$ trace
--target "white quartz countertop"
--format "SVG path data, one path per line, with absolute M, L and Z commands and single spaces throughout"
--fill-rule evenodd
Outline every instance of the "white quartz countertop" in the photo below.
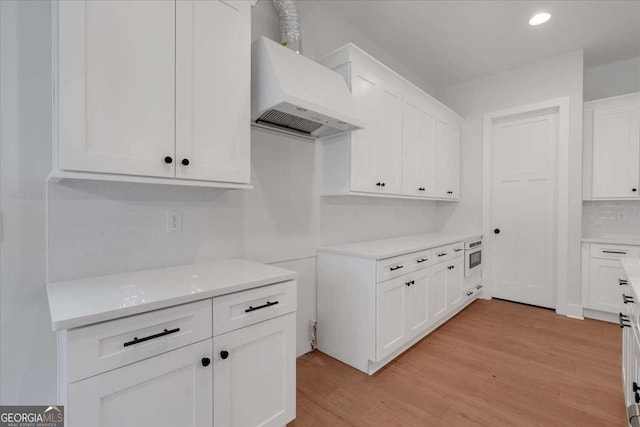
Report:
M 640 236 L 635 236 L 631 235 L 627 236 L 621 235 L 605 235 L 601 236 L 597 236 L 583 237 L 581 242 L 591 243 L 614 244 L 640 246 Z
M 353 243 L 341 245 L 319 247 L 317 252 L 327 252 L 366 258 L 383 259 L 458 242 L 465 241 L 481 237 L 483 233 L 441 233 L 425 233 L 393 238 Z
M 632 288 L 636 296 L 636 298 L 640 297 L 640 259 L 636 258 L 621 258 L 621 263 L 625 273 L 628 283 Z
M 229 260 L 110 275 L 70 281 L 47 283 L 47 291 L 53 331 L 68 329 L 176 305 L 209 298 L 294 279 L 298 276 L 295 272 L 259 263 L 240 259 Z

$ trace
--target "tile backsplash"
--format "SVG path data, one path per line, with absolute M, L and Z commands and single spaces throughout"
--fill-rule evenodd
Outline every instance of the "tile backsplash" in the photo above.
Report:
M 583 205 L 583 237 L 594 237 L 606 235 L 617 236 L 631 236 L 635 237 L 640 236 L 640 201 L 585 201 Z

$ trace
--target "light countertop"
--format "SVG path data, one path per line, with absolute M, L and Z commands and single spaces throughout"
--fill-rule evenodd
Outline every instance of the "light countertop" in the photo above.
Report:
M 624 245 L 640 246 L 640 236 L 627 235 L 604 235 L 600 236 L 596 236 L 582 237 L 581 241 L 587 243 L 617 244 Z
M 47 283 L 47 291 L 53 331 L 73 328 L 176 305 L 209 298 L 294 279 L 298 276 L 295 272 L 255 262 L 239 259 L 188 265 L 60 282 Z
M 640 296 L 640 259 L 636 258 L 621 258 L 620 260 L 626 276 L 628 283 L 632 288 L 636 296 Z
M 383 259 L 454 243 L 467 241 L 476 238 L 481 237 L 483 233 L 425 233 L 393 238 L 361 242 L 347 244 L 334 246 L 325 246 L 317 249 L 318 252 L 327 252 L 366 258 Z

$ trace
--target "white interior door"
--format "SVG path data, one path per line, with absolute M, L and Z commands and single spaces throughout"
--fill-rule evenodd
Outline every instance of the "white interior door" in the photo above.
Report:
M 206 1 L 181 0 L 176 3 L 176 178 L 245 183 L 250 181 L 250 102 L 250 3 L 245 1 Z
M 59 1 L 59 168 L 69 170 L 166 177 L 174 177 L 174 162 L 165 162 L 165 157 L 173 157 L 175 150 L 174 122 L 175 60 L 175 1 Z
M 556 306 L 556 286 L 557 220 L 556 209 L 557 179 L 558 113 L 547 111 L 493 121 L 493 137 L 491 143 L 492 170 L 490 218 L 491 270 L 493 278 L 493 296 L 510 300 L 552 308 Z

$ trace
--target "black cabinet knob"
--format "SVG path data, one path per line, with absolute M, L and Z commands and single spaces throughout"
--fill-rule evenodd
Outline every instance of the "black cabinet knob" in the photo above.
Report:
M 172 157 L 168 156 L 167 155 L 164 159 L 164 162 L 167 164 L 171 164 L 173 161 Z
M 632 388 L 633 392 L 637 392 L 640 391 L 640 386 L 639 388 L 637 382 L 633 382 L 632 384 Z
M 501 230 L 499 228 L 495 228 L 497 229 L 494 229 L 494 233 L 496 234 L 500 234 Z
M 188 166 L 190 162 L 189 161 L 189 160 L 185 158 L 186 159 L 184 159 L 181 161 L 182 165 L 187 166 Z
M 202 366 L 206 367 L 210 365 L 211 361 L 209 358 L 202 358 L 201 362 L 202 364 Z
M 385 183 L 383 181 L 381 185 L 383 187 L 385 187 Z
M 640 403 L 640 393 L 639 395 L 637 391 L 634 395 L 635 397 L 635 403 Z
M 227 359 L 229 355 L 229 352 L 227 351 L 221 351 L 220 353 L 220 357 L 223 359 Z
M 636 188 L 632 188 L 632 192 L 636 192 L 639 190 Z
M 379 182 L 375 184 L 377 185 L 375 186 L 379 186 L 383 185 Z

